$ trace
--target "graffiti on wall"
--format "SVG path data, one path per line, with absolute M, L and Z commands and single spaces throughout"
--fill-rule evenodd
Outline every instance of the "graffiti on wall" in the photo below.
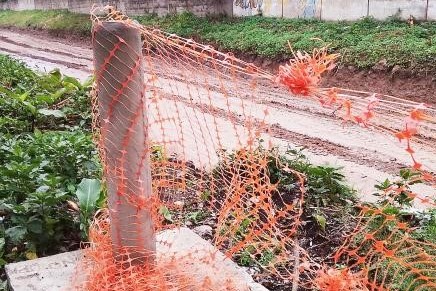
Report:
M 266 16 L 282 17 L 287 16 L 290 14 L 294 17 L 301 18 L 319 18 L 320 7 L 322 0 L 253 0 L 233 0 L 234 7 L 239 9 L 236 15 L 240 15 L 247 16 L 247 11 L 251 11 L 248 15 L 262 14 Z
M 250 9 L 260 7 L 262 4 L 262 0 L 235 0 L 234 5 L 243 9 Z
M 303 15 L 303 18 L 314 18 L 316 17 L 317 5 L 318 0 L 304 0 L 306 1 L 302 1 L 304 5 Z

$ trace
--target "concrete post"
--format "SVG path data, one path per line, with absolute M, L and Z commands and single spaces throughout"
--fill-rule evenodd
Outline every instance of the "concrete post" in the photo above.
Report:
M 103 151 L 105 177 L 107 185 L 111 224 L 111 236 L 115 256 L 121 261 L 125 261 L 128 253 L 132 264 L 145 263 L 150 263 L 154 261 L 156 244 L 155 233 L 151 212 L 152 207 L 150 199 L 152 193 L 150 163 L 147 128 L 146 108 L 144 92 L 144 79 L 142 49 L 142 43 L 139 29 L 121 22 L 101 22 L 94 25 L 93 33 L 93 44 L 95 72 L 98 98 L 101 141 L 100 147 Z

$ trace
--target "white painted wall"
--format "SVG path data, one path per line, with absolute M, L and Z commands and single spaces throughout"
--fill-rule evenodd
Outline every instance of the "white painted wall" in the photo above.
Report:
M 35 6 L 34 1 L 35 0 L 24 0 L 22 1 L 18 1 L 17 4 L 17 10 L 24 10 L 31 9 Z
M 418 20 L 436 20 L 436 0 L 257 0 L 260 4 L 260 9 L 263 16 L 270 17 L 299 18 L 315 18 L 325 20 L 357 20 L 363 17 L 371 16 L 377 19 L 383 20 L 396 14 L 405 20 L 411 15 Z M 259 14 L 259 9 L 244 9 L 235 5 L 233 0 L 233 16 L 249 16 Z
M 271 0 L 265 0 L 261 1 L 263 2 L 261 6 L 262 15 L 268 17 L 283 17 L 283 1 Z
M 429 4 L 427 14 L 427 18 L 428 20 L 432 20 L 436 21 L 436 0 L 429 0 Z
M 426 20 L 427 0 L 371 0 L 369 3 L 369 15 L 377 19 L 383 20 L 390 16 L 397 15 L 403 19 L 408 19 L 412 14 L 415 19 Z
M 355 20 L 367 16 L 368 10 L 368 0 L 323 0 L 322 3 L 321 20 Z

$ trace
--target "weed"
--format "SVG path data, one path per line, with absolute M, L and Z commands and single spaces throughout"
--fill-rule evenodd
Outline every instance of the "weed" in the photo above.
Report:
M 13 26 L 23 28 L 43 29 L 55 32 L 72 32 L 79 35 L 86 36 L 90 34 L 91 28 L 91 23 L 89 15 L 72 13 L 66 10 L 34 10 L 16 11 L 4 10 L 0 12 L 0 26 Z

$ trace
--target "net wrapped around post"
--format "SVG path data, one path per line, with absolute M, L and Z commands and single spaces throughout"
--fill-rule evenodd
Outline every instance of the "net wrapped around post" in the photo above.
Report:
M 97 106 L 99 118 L 94 125 L 101 157 L 104 165 L 108 190 L 122 199 L 109 200 L 108 209 L 97 216 L 90 231 L 91 247 L 85 250 L 87 256 L 82 265 L 86 275 L 79 289 L 86 290 L 250 290 L 242 277 L 219 269 L 217 262 L 226 259 L 206 246 L 188 245 L 188 249 L 177 251 L 184 243 L 177 240 L 177 236 L 162 235 L 163 230 L 181 234 L 180 226 L 198 227 L 197 221 L 202 220 L 202 235 L 229 258 L 246 265 L 257 281 L 263 282 L 266 277 L 275 280 L 285 290 L 430 290 L 435 287 L 435 238 L 416 237 L 414 220 L 406 221 L 402 213 L 392 212 L 400 200 L 434 210 L 434 196 L 413 189 L 417 182 L 435 190 L 434 165 L 421 162 L 418 146 L 433 143 L 436 129 L 436 110 L 423 104 L 394 97 L 342 88 L 321 88 L 321 75 L 334 68 L 337 55 L 329 54 L 328 49 L 317 49 L 312 53 L 294 52 L 294 57 L 274 75 L 229 53 L 220 52 L 212 47 L 150 27 L 144 27 L 112 9 L 106 16 L 93 16 L 94 26 L 104 32 L 95 44 L 105 48 L 96 56 Z M 307 203 L 311 199 L 308 178 L 293 168 L 286 159 L 287 149 L 286 130 L 276 123 L 277 118 L 299 101 L 310 110 L 337 120 L 337 124 L 385 134 L 387 141 L 397 139 L 406 150 L 412 175 L 405 183 L 395 183 L 379 191 L 383 201 L 377 204 L 356 203 L 357 212 L 338 233 L 335 247 L 319 254 L 314 251 L 305 228 L 309 220 L 322 224 L 322 216 L 307 215 Z M 156 234 L 156 252 L 152 264 L 144 264 L 144 255 L 123 255 L 115 260 L 113 245 L 135 242 L 134 252 L 143 247 L 153 251 L 152 236 L 144 236 L 144 232 Z M 130 33 L 122 33 L 105 26 L 105 22 L 114 27 L 120 26 L 136 33 L 134 47 L 127 45 Z M 121 99 L 134 91 L 141 92 L 140 98 Z M 132 146 L 136 149 L 135 156 L 127 156 L 127 149 Z M 117 149 L 116 158 L 108 156 L 108 149 Z M 129 214 L 121 219 L 123 202 Z M 144 188 L 142 183 L 151 177 L 151 184 Z M 108 65 L 112 59 L 117 68 Z M 122 233 L 130 239 L 122 241 Z M 289 185 L 280 184 L 285 178 Z M 397 277 L 405 278 L 403 283 Z

